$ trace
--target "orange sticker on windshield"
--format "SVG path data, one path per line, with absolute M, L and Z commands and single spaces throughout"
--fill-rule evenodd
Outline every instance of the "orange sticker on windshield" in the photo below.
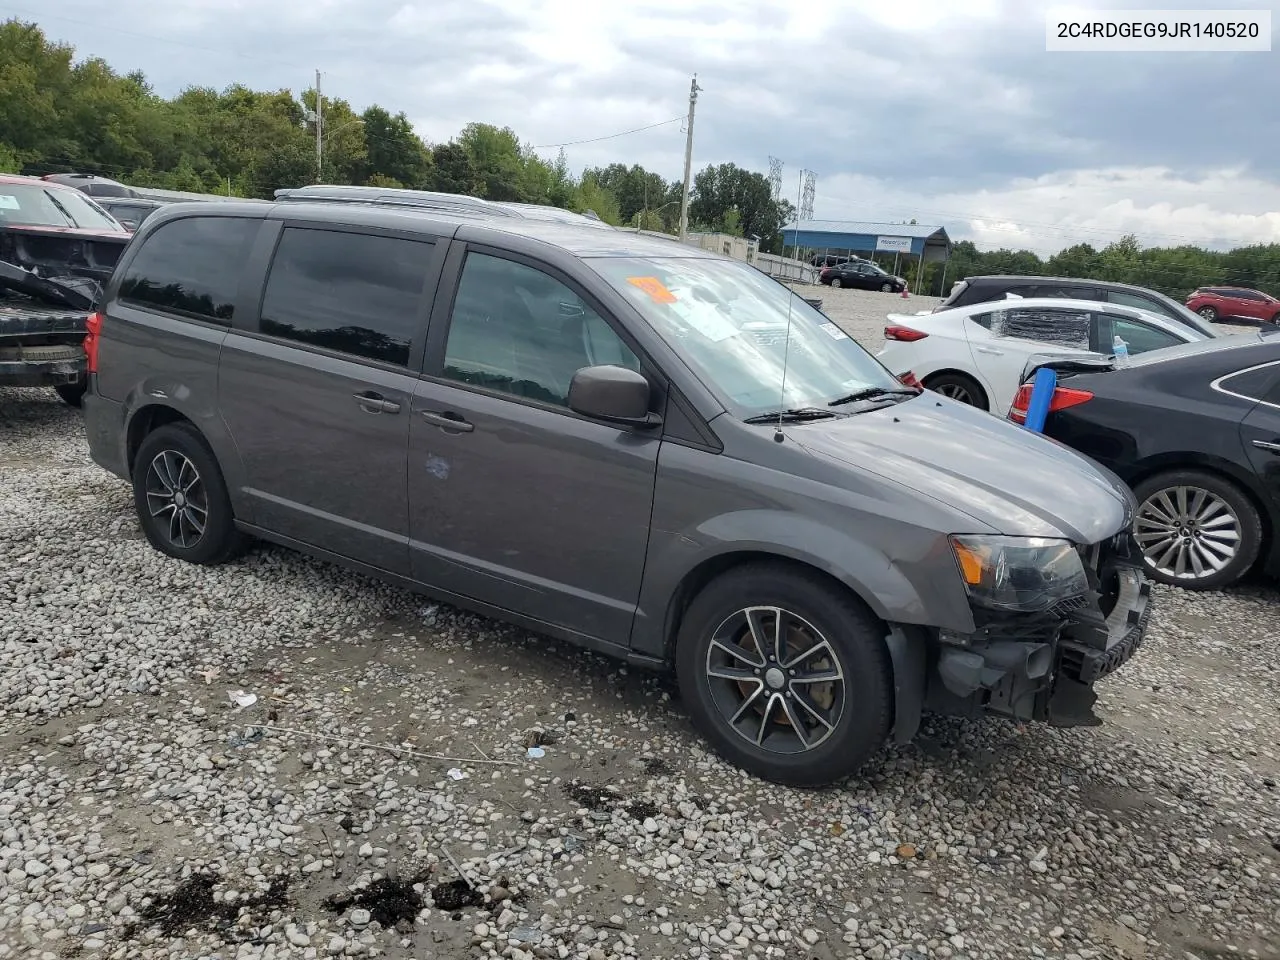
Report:
M 648 294 L 651 299 L 658 303 L 673 303 L 678 300 L 673 293 L 656 277 L 628 277 L 628 282 Z

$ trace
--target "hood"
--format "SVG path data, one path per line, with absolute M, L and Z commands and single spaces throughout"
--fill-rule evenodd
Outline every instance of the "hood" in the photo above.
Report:
M 1079 544 L 1092 544 L 1113 535 L 1131 523 L 1134 502 L 1131 493 L 1119 478 L 1068 447 L 989 414 L 927 392 L 906 402 L 840 419 L 813 422 L 790 430 L 789 437 L 816 457 L 839 461 L 853 469 L 880 475 L 965 514 L 1005 535 L 1065 538 Z M 984 532 L 958 529 L 948 533 Z

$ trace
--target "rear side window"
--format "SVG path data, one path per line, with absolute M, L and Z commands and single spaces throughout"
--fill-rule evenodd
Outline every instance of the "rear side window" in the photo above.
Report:
M 1118 336 L 1127 344 L 1130 355 L 1176 345 L 1184 341 L 1167 332 L 1155 328 L 1139 321 L 1117 316 L 1109 317 L 1112 322 L 1112 336 Z
M 190 217 L 164 224 L 146 237 L 142 247 L 129 264 L 119 290 L 119 298 L 123 301 L 165 312 L 230 326 L 242 270 L 261 220 L 233 217 Z
M 407 367 L 414 340 L 423 334 L 419 317 L 426 271 L 433 243 L 329 230 L 286 228 L 281 236 L 266 285 L 259 326 L 262 333 L 379 362 Z
M 1181 321 L 1182 317 L 1176 314 L 1165 305 L 1153 299 L 1130 293 L 1118 291 L 1108 291 L 1107 300 L 1113 303 L 1143 309 L 1174 319 Z

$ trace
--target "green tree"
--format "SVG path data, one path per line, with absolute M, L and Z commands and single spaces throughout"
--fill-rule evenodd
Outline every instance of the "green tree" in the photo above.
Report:
M 385 108 L 375 105 L 367 108 L 361 115 L 363 122 L 362 132 L 366 149 L 366 163 L 362 175 L 366 182 L 374 184 L 376 178 L 381 178 L 377 185 L 387 186 L 389 181 L 401 186 L 420 189 L 432 183 L 432 155 L 424 142 L 418 137 L 403 111 L 393 116 Z

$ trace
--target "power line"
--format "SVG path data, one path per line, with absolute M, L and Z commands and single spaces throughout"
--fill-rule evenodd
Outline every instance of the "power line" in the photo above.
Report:
M 543 149 L 556 148 L 601 142 L 653 129 L 687 119 L 684 114 L 664 121 L 600 137 L 557 143 L 535 145 L 533 149 Z

